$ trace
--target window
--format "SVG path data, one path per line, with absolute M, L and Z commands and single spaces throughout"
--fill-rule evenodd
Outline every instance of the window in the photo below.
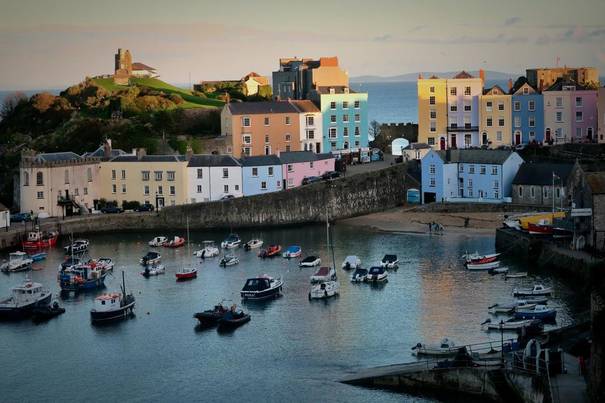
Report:
M 430 96 L 429 99 L 429 103 L 430 105 L 434 105 L 436 104 L 435 100 L 435 96 Z
M 430 112 L 430 118 L 432 119 L 436 119 L 437 115 L 436 117 L 437 114 L 435 109 L 431 109 Z M 358 121 L 357 118 L 356 121 Z M 358 116 L 357 114 L 356 116 Z
M 354 108 L 358 109 L 359 107 L 360 109 L 360 101 L 356 100 L 358 101 L 354 101 Z
M 271 147 L 270 145 L 266 145 L 264 149 L 265 153 L 265 155 L 270 155 L 271 153 Z
M 493 105 L 492 101 L 487 101 L 486 104 L 486 111 L 488 112 L 492 112 L 492 105 Z
M 576 122 L 582 122 L 583 120 L 583 112 L 581 111 L 576 111 Z
M 528 123 L 529 127 L 535 127 L 535 116 L 531 115 L 528 118 Z
M 330 145 L 331 149 L 334 149 L 335 150 L 337 146 L 337 143 L 335 142 L 331 142 Z
M 435 91 L 435 87 L 433 86 L 431 86 L 429 90 L 430 90 L 431 93 L 434 93 Z
M 582 137 L 582 129 L 581 127 L 577 127 L 576 130 L 576 137 L 578 138 Z
M 117 191 L 117 187 L 116 184 L 112 184 L 112 192 L 114 195 Z
M 505 119 L 501 117 L 500 117 L 498 121 L 499 127 L 504 127 L 505 123 Z
M 470 86 L 466 86 L 465 88 L 464 95 L 466 96 L 470 96 L 471 94 L 471 88 Z
M 306 138 L 309 139 L 314 139 L 314 130 L 308 130 L 306 131 L 307 135 Z
M 124 180 L 126 179 L 126 172 L 125 170 L 121 170 L 121 179 Z
M 529 88 L 527 87 L 523 87 L 522 93 L 525 95 L 529 94 Z
M 243 138 L 243 143 L 246 144 L 251 144 L 251 136 L 249 135 L 244 135 Z
M 223 168 L 223 173 L 222 177 L 224 178 L 228 178 L 229 176 L 229 172 L 228 168 Z
M 515 116 L 514 119 L 514 126 L 516 127 L 520 127 L 521 125 L 521 121 L 520 116 Z
M 462 173 L 464 172 L 464 166 L 463 164 L 459 164 L 459 172 Z
M 562 112 L 556 112 L 556 122 L 562 122 Z
M 162 181 L 163 173 L 162 171 L 154 171 L 155 182 L 156 181 Z
M 334 101 L 333 100 L 330 104 L 330 109 L 335 110 L 336 108 L 336 102 Z
M 92 170 L 89 166 L 87 169 L 87 178 L 88 182 L 92 182 Z
M 563 101 L 562 97 L 557 97 L 556 100 L 556 107 L 562 107 Z
M 581 97 L 576 97 L 575 100 L 576 107 L 582 107 L 583 105 L 583 98 Z
M 452 112 L 456 112 L 457 110 L 457 106 L 456 104 L 452 104 L 451 106 L 450 104 L 450 111 Z
M 347 101 L 343 101 L 342 106 L 343 109 L 348 109 L 348 103 Z
M 435 145 L 435 138 L 433 137 L 428 137 L 427 140 L 427 144 L 431 146 Z
M 467 181 L 467 187 L 472 188 L 473 184 L 472 178 L 469 178 Z
M 311 160 L 309 164 L 311 169 L 315 168 L 314 167 L 314 162 L 312 161 Z
M 548 193 L 548 189 L 547 187 L 543 187 L 543 197 L 544 199 L 548 199 L 549 195 Z
M 229 191 L 229 187 L 228 185 L 224 185 L 224 193 L 228 193 Z
M 274 168 L 272 167 L 268 167 L 268 176 L 273 176 L 274 174 Z
M 469 165 L 469 172 L 470 174 L 474 174 L 475 170 L 475 169 L 474 165 L 470 164 L 472 165 Z
M 528 103 L 528 110 L 531 111 L 535 111 L 535 101 L 531 100 Z
M 429 167 L 429 173 L 434 175 L 436 172 L 436 168 L 435 164 L 430 164 Z
M 435 187 L 436 185 L 436 179 L 433 177 L 432 176 L 429 180 L 430 183 L 429 184 L 430 187 Z
M 29 186 L 29 174 L 28 172 L 24 172 L 23 183 L 24 181 L 24 186 Z
M 245 127 L 249 127 L 251 126 L 251 122 L 250 117 L 245 116 L 243 117 L 242 118 L 242 126 Z
M 37 194 L 37 199 L 44 199 L 44 192 L 42 191 L 38 191 Z
M 360 122 L 360 114 L 355 114 L 354 117 L 355 122 Z
M 349 120 L 349 115 L 346 114 L 342 116 L 342 121 L 344 122 L 348 122 Z
M 354 135 L 356 136 L 360 136 L 360 128 L 357 126 L 356 126 L 354 131 Z
M 499 182 L 498 180 L 494 180 L 493 183 L 493 189 L 498 190 L 499 188 Z
M 150 171 L 141 171 L 142 176 L 142 180 L 145 181 L 149 181 Z
M 480 173 L 481 175 L 485 175 L 486 173 L 486 166 L 482 165 L 480 167 Z
M 471 109 L 472 109 L 470 104 L 465 104 L 464 107 L 464 111 L 471 111 Z
M 293 172 L 293 166 L 292 164 L 288 164 L 287 167 L 287 172 Z
M 261 190 L 267 190 L 267 182 L 263 181 L 261 181 Z
M 84 195 L 88 195 L 88 188 L 86 187 L 83 188 L 83 193 Z
M 348 137 L 349 133 L 348 131 L 348 127 L 344 127 L 343 130 L 343 136 Z
M 457 95 L 457 89 L 456 87 L 452 87 L 451 89 L 450 87 L 450 95 L 455 96 Z
M 286 134 L 285 136 L 285 140 L 286 142 L 290 142 L 291 140 L 291 136 L 290 134 Z
M 464 139 L 464 143 L 466 147 L 470 147 L 472 143 L 472 138 L 470 134 L 465 134 Z
M 265 135 L 265 143 L 269 143 L 270 141 L 269 135 Z
M 534 186 L 530 186 L 530 196 L 533 200 L 535 197 L 535 188 Z
M 514 101 L 513 106 L 514 111 L 520 111 L 521 109 L 521 102 L 519 101 Z
M 121 189 L 123 194 L 127 193 L 126 192 L 126 184 L 122 184 L 122 189 Z
M 330 115 L 330 122 L 332 123 L 336 123 L 336 115 Z
M 149 185 L 145 185 L 144 188 L 144 195 L 149 195 L 150 191 L 149 189 Z
M 64 173 L 64 182 L 65 184 L 69 184 L 69 170 L 65 170 Z
M 202 185 L 197 185 L 197 193 L 202 193 Z
M 112 180 L 115 180 L 116 178 L 116 171 L 114 170 L 112 170 L 111 177 Z
M 167 180 L 170 181 L 174 181 L 175 179 L 175 171 L 167 171 Z
M 523 188 L 524 187 L 520 186 L 518 188 L 518 195 L 519 197 L 523 197 Z
M 529 137 L 530 141 L 533 141 L 535 138 L 535 131 L 529 131 Z
M 500 111 L 504 111 L 505 108 L 503 107 L 505 106 L 504 103 L 498 103 L 498 110 Z
M 430 131 L 432 132 L 436 132 L 436 123 L 435 121 L 431 121 L 430 124 Z
M 329 127 L 329 137 L 332 138 L 336 138 L 337 136 L 337 129 L 335 127 L 331 127 L 330 129 Z
M 158 186 L 158 191 L 156 192 L 160 195 L 164 194 L 163 193 L 163 186 L 159 185 L 161 186 Z
M 268 117 L 264 117 L 264 124 L 265 126 L 269 126 L 270 124 L 270 118 Z
M 488 127 L 492 127 L 493 119 L 490 117 L 488 117 L 486 121 L 486 126 Z
M 254 167 L 253 169 L 252 167 L 252 175 L 253 177 L 257 177 L 258 175 L 258 168 Z
M 558 188 L 554 189 L 556 190 L 555 195 L 556 198 L 561 198 L 561 188 L 556 187 Z
M 503 138 L 503 134 L 502 131 L 497 131 L 496 134 L 496 140 L 501 142 Z
M 313 126 L 314 124 L 314 116 L 307 116 L 306 119 L 306 125 L 309 126 Z
M 173 185 L 171 185 L 169 189 L 170 193 L 170 195 L 173 195 L 174 196 L 176 192 L 175 190 L 175 186 Z
M 286 125 L 290 125 L 291 123 L 291 118 L 290 116 L 286 116 L 285 119 L 285 123 Z

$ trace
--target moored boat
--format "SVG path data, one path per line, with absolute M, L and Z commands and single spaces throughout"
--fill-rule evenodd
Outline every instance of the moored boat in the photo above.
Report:
M 361 262 L 360 258 L 354 255 L 351 255 L 346 257 L 342 264 L 342 268 L 345 270 L 354 270 L 361 267 Z
M 530 235 L 545 236 L 552 236 L 553 234 L 553 229 L 552 225 L 543 223 L 528 223 L 527 228 L 527 230 Z
M 37 252 L 39 253 L 30 254 L 29 257 L 35 262 L 40 261 L 46 259 L 48 254 L 45 252 Z
M 477 252 L 475 252 L 471 254 L 467 253 L 462 256 L 465 260 L 466 263 L 470 263 L 479 264 L 494 262 L 494 261 L 498 260 L 500 253 L 481 255 Z
M 505 314 L 509 314 L 513 313 L 517 309 L 524 309 L 536 307 L 536 303 L 533 303 L 521 300 L 518 300 L 511 303 L 505 304 L 495 304 L 489 307 L 488 308 L 488 312 L 495 314 L 499 314 L 500 313 Z
M 526 272 L 515 272 L 513 273 L 506 273 L 505 276 L 506 279 L 513 278 L 523 278 L 528 276 L 528 273 Z
M 197 278 L 197 268 L 193 267 L 185 267 L 183 268 L 182 268 L 177 272 L 175 274 L 177 281 L 184 280 L 188 280 L 192 279 Z
M 176 248 L 181 247 L 185 245 L 185 238 L 179 237 L 180 236 L 175 236 L 173 239 L 163 244 L 164 247 L 172 248 Z
M 541 321 L 539 321 L 528 319 L 518 319 L 512 318 L 505 321 L 496 321 L 492 322 L 491 319 L 487 319 L 486 321 L 481 324 L 483 329 L 488 331 L 491 330 L 516 331 L 525 327 L 535 326 L 541 324 Z
M 57 242 L 59 234 L 55 231 L 47 232 L 43 232 L 37 229 L 34 231 L 29 232 L 26 240 L 22 242 L 23 248 L 28 249 L 39 249 L 51 247 L 55 246 Z
M 239 259 L 237 256 L 233 255 L 226 255 L 222 257 L 219 263 L 220 266 L 224 267 L 231 266 L 235 265 L 239 263 Z
M 9 260 L 1 266 L 1 270 L 6 273 L 23 271 L 28 270 L 32 267 L 33 259 L 24 252 L 20 251 L 9 253 Z
M 301 247 L 296 245 L 292 245 L 287 248 L 283 254 L 284 259 L 285 258 L 293 258 L 300 257 L 302 253 Z
M 77 257 L 67 257 L 59 266 L 59 271 L 71 269 L 82 263 L 81 259 Z
M 351 276 L 351 281 L 355 283 L 364 282 L 368 273 L 368 270 L 358 267 L 353 273 Z
M 513 296 L 542 296 L 549 295 L 553 293 L 552 287 L 546 287 L 541 284 L 537 284 L 530 288 L 523 288 L 519 289 L 515 288 L 513 291 Z
M 232 233 L 221 243 L 221 247 L 224 249 L 230 249 L 238 247 L 241 243 L 241 239 L 237 234 L 233 233 Z
M 218 320 L 218 331 L 225 331 L 232 330 L 243 325 L 251 320 L 251 316 L 247 313 L 242 310 L 237 308 L 236 305 L 232 305 L 230 309 Z
M 283 282 L 281 278 L 274 278 L 265 274 L 266 275 L 248 279 L 245 284 L 240 293 L 242 300 L 256 301 L 279 297 L 283 286 Z
M 104 287 L 104 282 L 109 270 L 106 270 L 104 266 L 98 265 L 93 261 L 83 264 L 79 264 L 68 269 L 62 270 L 59 274 L 59 281 L 61 290 L 66 292 L 73 291 L 85 291 Z
M 147 278 L 152 276 L 156 276 L 165 273 L 165 269 L 164 265 L 158 264 L 159 265 L 145 266 L 145 268 L 140 274 Z
M 56 300 L 52 305 L 42 305 L 34 307 L 32 311 L 32 320 L 35 322 L 40 322 L 45 321 L 62 314 L 66 311 L 62 306 L 61 308 Z
M 21 285 L 16 286 L 11 288 L 11 296 L 0 299 L 0 319 L 19 319 L 31 315 L 34 308 L 47 305 L 51 302 L 52 295 L 50 291 L 39 283 L 33 282 L 27 277 Z
M 131 294 L 127 294 L 125 287 L 124 272 L 122 272 L 122 288 L 121 292 L 117 292 L 104 294 L 95 298 L 93 307 L 90 312 L 92 324 L 107 323 L 122 320 L 132 316 L 134 312 L 135 302 L 135 297 Z
M 310 300 L 315 299 L 326 299 L 335 296 L 339 294 L 339 282 L 336 280 L 330 280 L 317 283 L 313 284 L 309 293 L 308 297 Z
M 573 236 L 573 231 L 565 228 L 557 227 L 553 227 L 553 238 L 569 238 Z
M 258 255 L 259 257 L 264 258 L 268 258 L 278 256 L 282 249 L 280 245 L 271 245 L 265 249 L 261 249 L 261 250 Z
M 252 239 L 244 244 L 244 249 L 248 251 L 252 249 L 260 248 L 263 244 L 263 241 L 259 239 Z
M 398 268 L 398 264 L 399 262 L 397 256 L 393 254 L 386 254 L 381 261 L 381 266 L 387 269 L 396 269 Z
M 153 251 L 150 251 L 140 259 L 140 263 L 143 265 L 151 265 L 158 264 L 161 260 L 161 254 L 157 252 Z
M 207 241 L 203 241 L 203 248 L 194 252 L 193 255 L 202 259 L 214 257 L 218 256 L 220 254 L 220 250 L 219 249 L 216 245 L 214 241 L 210 240 L 205 240 Z
M 335 270 L 331 267 L 320 267 L 310 278 L 311 283 L 315 283 L 320 282 L 334 280 L 336 279 L 336 274 Z
M 375 283 L 388 281 L 388 273 L 384 267 L 382 267 L 374 266 L 369 269 L 365 279 L 366 282 Z
M 447 338 L 443 338 L 439 344 L 435 345 L 420 343 L 413 347 L 412 348 L 412 355 L 438 356 L 437 357 L 453 356 L 457 354 L 459 349 L 455 344 L 455 343 Z
M 79 239 L 74 241 L 69 245 L 65 246 L 64 249 L 65 253 L 69 255 L 77 254 L 82 253 L 88 250 L 89 245 L 89 241 L 84 239 Z
M 301 260 L 299 264 L 300 267 L 313 267 L 317 266 L 321 264 L 321 260 L 318 256 L 310 255 Z
M 514 319 L 539 319 L 544 321 L 553 320 L 556 318 L 556 311 L 554 308 L 550 308 L 544 305 L 534 305 L 533 307 L 517 308 L 514 313 Z
M 217 325 L 219 320 L 228 312 L 228 308 L 227 308 L 220 303 L 215 305 L 213 309 L 207 310 L 200 312 L 194 314 L 193 317 L 197 319 L 201 327 L 207 327 Z
M 497 267 L 488 270 L 489 274 L 494 275 L 500 274 L 504 274 L 508 273 L 509 269 L 508 267 Z
M 465 265 L 468 270 L 475 271 L 480 271 L 494 269 L 498 267 L 499 267 L 500 263 L 499 261 L 492 261 L 494 262 L 482 263 L 465 263 Z
M 152 239 L 152 240 L 148 242 L 148 245 L 152 247 L 158 247 L 162 246 L 166 243 L 168 242 L 168 238 L 164 236 L 157 236 Z

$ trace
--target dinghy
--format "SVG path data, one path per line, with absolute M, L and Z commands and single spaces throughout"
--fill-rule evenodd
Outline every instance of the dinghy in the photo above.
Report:
M 284 259 L 285 258 L 293 258 L 300 257 L 302 252 L 301 247 L 296 245 L 291 245 L 293 246 L 289 246 L 283 254 Z
M 221 247 L 224 249 L 232 249 L 237 247 L 240 246 L 241 242 L 241 238 L 236 234 L 232 233 L 221 243 Z
M 231 266 L 235 265 L 239 263 L 239 259 L 237 256 L 233 255 L 226 255 L 220 260 L 219 265 L 223 267 Z
M 158 264 L 160 265 L 154 265 L 150 267 L 146 266 L 144 270 L 140 274 L 147 278 L 152 276 L 156 276 L 165 273 L 165 269 L 164 265 Z
M 321 260 L 318 256 L 310 255 L 312 256 L 308 256 L 302 260 L 299 264 L 300 267 L 313 267 L 317 266 L 321 264 Z
M 351 282 L 356 283 L 364 282 L 368 273 L 368 270 L 361 268 L 360 268 L 355 269 L 355 270 L 351 276 Z
M 531 288 L 523 288 L 519 289 L 515 288 L 513 291 L 513 296 L 542 296 L 549 295 L 553 293 L 552 287 L 546 287 L 540 284 L 536 284 Z
M 505 275 L 505 279 L 514 278 L 523 278 L 528 276 L 528 273 L 526 272 L 517 272 L 515 273 L 506 273 Z
M 421 355 L 430 356 L 441 357 L 454 356 L 458 353 L 459 347 L 456 347 L 455 343 L 447 338 L 443 338 L 439 345 L 434 345 L 419 343 L 412 348 L 412 354 L 417 356 Z
M 361 267 L 361 259 L 354 255 L 350 255 L 352 256 L 347 256 L 343 262 L 341 267 L 345 270 L 354 270 Z
M 165 236 L 157 236 L 152 239 L 152 240 L 148 242 L 148 245 L 152 247 L 158 247 L 162 246 L 169 241 L 168 240 Z

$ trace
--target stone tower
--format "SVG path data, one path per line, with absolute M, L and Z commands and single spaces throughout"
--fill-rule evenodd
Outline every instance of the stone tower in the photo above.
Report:
M 119 48 L 117 53 L 115 55 L 115 61 L 114 82 L 119 85 L 128 85 L 128 81 L 132 73 L 132 57 L 130 51 L 127 49 L 123 49 Z

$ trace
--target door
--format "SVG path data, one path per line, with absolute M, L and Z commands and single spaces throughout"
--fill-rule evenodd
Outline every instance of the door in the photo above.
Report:
M 551 140 L 551 129 L 549 128 L 547 128 L 545 134 L 545 142 L 549 143 Z
M 165 204 L 164 199 L 163 197 L 156 197 L 156 209 L 160 209 L 164 207 Z
M 516 131 L 515 134 L 515 145 L 517 145 L 521 144 L 521 133 L 518 131 Z
M 482 135 L 482 143 L 483 145 L 487 145 L 488 143 L 488 136 L 486 132 L 485 131 Z
M 69 190 L 67 189 L 65 189 L 65 199 L 68 200 L 69 200 Z
M 456 134 L 452 134 L 451 137 L 451 147 L 452 149 L 456 149 L 457 147 L 457 139 Z
M 321 143 L 317 142 L 319 143 L 314 144 L 316 145 L 316 153 L 319 153 L 317 154 L 321 153 Z
M 445 138 L 441 137 L 443 138 L 440 138 L 440 150 L 445 150 L 446 148 L 446 143 Z

